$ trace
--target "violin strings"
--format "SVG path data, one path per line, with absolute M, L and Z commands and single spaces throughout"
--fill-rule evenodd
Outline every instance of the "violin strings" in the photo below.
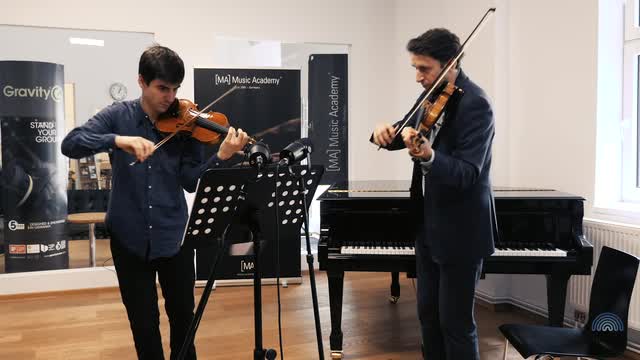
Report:
M 232 92 L 236 90 L 238 86 L 234 85 L 233 87 L 228 90 L 201 110 L 192 116 L 190 120 L 182 124 L 176 131 L 169 135 L 159 142 L 154 146 L 154 151 L 156 150 L 165 143 L 173 137 L 180 130 L 189 125 L 196 119 L 200 116 L 208 109 L 223 98 L 230 94 Z

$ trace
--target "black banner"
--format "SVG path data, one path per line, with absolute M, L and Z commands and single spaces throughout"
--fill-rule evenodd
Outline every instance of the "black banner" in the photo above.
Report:
M 194 69 L 194 91 L 195 101 L 200 107 L 204 107 L 234 86 L 239 86 L 236 90 L 214 105 L 211 110 L 225 114 L 229 119 L 230 125 L 236 128 L 241 128 L 254 138 L 262 141 L 268 145 L 272 154 L 278 154 L 285 146 L 301 137 L 301 113 L 300 70 L 262 69 Z
M 232 127 L 241 128 L 254 138 L 262 141 L 269 146 L 271 153 L 277 155 L 286 146 L 301 137 L 301 103 L 300 70 L 266 69 L 194 69 L 194 99 L 201 109 L 234 86 L 239 87 L 208 110 L 220 112 L 227 116 Z M 234 245 L 230 251 L 236 256 L 224 256 L 216 271 L 216 279 L 252 279 L 254 271 L 254 264 L 249 255 L 242 255 L 242 245 Z M 288 244 L 280 247 L 280 277 L 300 277 L 300 237 L 299 232 L 281 234 L 281 244 Z M 196 252 L 197 279 L 204 280 L 208 278 L 212 262 L 219 248 L 215 246 L 199 246 Z M 271 241 L 264 241 L 261 260 L 262 276 L 266 278 L 274 278 L 276 274 L 276 245 Z M 234 244 L 246 243 L 252 236 L 247 225 L 237 224 L 228 236 Z M 217 151 L 216 146 L 210 150 L 210 155 Z
M 348 60 L 348 54 L 314 54 L 309 57 L 309 117 L 310 137 L 314 146 L 314 151 L 312 155 L 312 164 L 324 165 L 325 173 L 321 184 L 331 184 L 342 181 L 348 181 Z
M 64 70 L 62 65 L 49 63 L 22 61 L 0 61 L 0 116 L 2 155 L 2 172 L 0 179 L 4 217 L 5 251 L 5 272 L 14 272 L 59 269 L 68 268 L 68 249 L 64 231 L 67 213 L 66 183 L 67 179 L 66 164 L 60 150 L 61 142 L 64 131 L 64 104 L 63 100 Z

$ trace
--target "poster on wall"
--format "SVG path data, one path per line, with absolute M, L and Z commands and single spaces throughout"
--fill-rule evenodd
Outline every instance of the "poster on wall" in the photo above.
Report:
M 314 151 L 311 158 L 312 164 L 323 165 L 326 171 L 320 183 L 327 185 L 343 181 L 348 181 L 348 54 L 314 54 L 309 56 L 309 117 L 310 137 L 314 146 Z
M 202 108 L 221 96 L 231 88 L 237 86 L 236 90 L 223 98 L 208 110 L 223 113 L 229 120 L 230 126 L 242 129 L 255 139 L 264 142 L 269 148 L 272 154 L 277 155 L 286 146 L 301 137 L 301 109 L 300 70 L 280 69 L 237 69 L 215 68 L 195 68 L 194 73 L 194 102 Z M 238 219 L 233 229 L 227 236 L 234 245 L 233 256 L 226 254 L 222 259 L 216 270 L 216 279 L 225 280 L 252 279 L 254 272 L 254 263 L 251 255 L 242 253 L 242 244 L 248 244 L 253 236 L 247 225 L 264 214 L 243 213 L 244 219 Z M 300 278 L 300 235 L 295 233 L 281 233 L 280 243 L 289 245 L 280 247 L 280 276 L 286 278 Z M 213 260 L 219 249 L 216 243 L 202 247 L 198 247 L 196 253 L 197 279 L 204 280 L 208 278 Z M 261 270 L 263 278 L 274 278 L 276 274 L 277 245 L 267 239 L 262 244 Z M 218 148 L 212 147 L 209 151 L 209 155 L 213 155 Z M 252 247 L 247 245 L 247 252 Z
M 64 70 L 62 65 L 50 63 L 23 61 L 0 61 L 0 121 L 2 152 L 2 172 L 0 179 L 2 206 L 4 213 L 5 272 L 15 272 L 60 269 L 68 268 L 68 248 L 65 233 L 67 210 L 66 184 L 67 180 L 67 164 L 60 150 L 64 127 L 64 104 L 63 100 Z
M 194 90 L 195 102 L 202 108 L 221 96 L 231 88 L 237 86 L 236 90 L 226 96 L 213 106 L 210 110 L 223 113 L 228 117 L 230 125 L 236 128 L 241 128 L 252 137 L 263 142 L 269 146 L 271 153 L 277 155 L 287 145 L 301 137 L 301 109 L 300 86 L 300 70 L 276 69 L 239 69 L 198 68 L 194 70 Z

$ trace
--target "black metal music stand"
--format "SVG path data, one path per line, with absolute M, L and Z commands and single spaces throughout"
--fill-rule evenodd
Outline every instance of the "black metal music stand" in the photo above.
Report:
M 299 245 L 300 226 L 308 221 L 306 216 L 309 204 L 303 194 L 312 198 L 324 170 L 321 166 L 306 167 L 302 166 L 293 166 L 286 168 L 270 165 L 258 172 L 252 168 L 210 169 L 205 172 L 198 183 L 191 214 L 185 230 L 183 245 L 196 248 L 214 241 L 222 244 L 213 263 L 209 277 L 178 358 L 183 359 L 194 338 L 215 281 L 216 268 L 222 256 L 226 255 L 231 240 L 226 235 L 234 224 L 248 224 L 252 232 L 254 263 L 254 315 L 255 337 L 254 360 L 275 359 L 277 353 L 272 349 L 264 350 L 262 342 L 261 281 L 260 253 L 261 242 L 295 238 Z M 307 188 L 301 191 L 298 179 L 302 179 Z M 320 329 L 319 318 L 316 314 L 316 328 Z M 317 299 L 314 298 L 314 310 L 317 315 Z

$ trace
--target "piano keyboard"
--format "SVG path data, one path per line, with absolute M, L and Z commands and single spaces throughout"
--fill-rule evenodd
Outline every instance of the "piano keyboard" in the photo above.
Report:
M 516 256 L 539 257 L 567 257 L 567 252 L 563 250 L 555 248 L 551 249 L 524 249 L 496 248 L 494 254 L 491 256 Z
M 340 251 L 341 254 L 373 255 L 415 255 L 415 250 L 413 246 L 341 246 Z
M 340 251 L 341 254 L 359 255 L 398 255 L 415 256 L 415 248 L 412 246 L 341 246 Z M 567 257 L 567 252 L 563 250 L 555 248 L 545 249 L 523 249 L 497 248 L 492 256 L 501 256 L 544 257 Z

